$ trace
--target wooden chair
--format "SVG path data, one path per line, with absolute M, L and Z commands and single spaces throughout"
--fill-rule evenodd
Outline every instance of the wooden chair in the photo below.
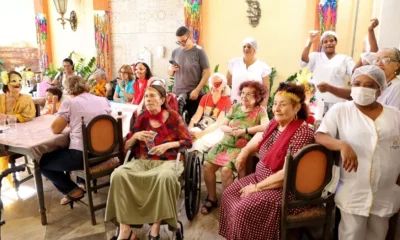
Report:
M 29 164 L 27 156 L 20 154 L 13 153 L 9 155 L 9 163 L 11 168 L 16 167 L 16 160 L 22 157 L 24 158 L 24 164 L 28 173 L 28 176 L 20 180 L 18 180 L 16 172 L 13 172 L 12 175 L 13 180 L 16 191 L 18 191 L 21 184 L 33 178 L 33 175 L 31 171 L 31 169 L 34 166 Z M 39 117 L 40 115 L 40 105 L 36 103 L 35 104 L 35 108 L 36 112 L 35 113 L 35 117 Z
M 94 205 L 93 200 L 92 193 L 102 188 L 110 186 L 110 181 L 97 185 L 97 179 L 107 176 L 110 176 L 114 169 L 123 164 L 123 158 L 124 154 L 123 150 L 122 125 L 122 119 L 120 118 L 116 119 L 109 115 L 101 115 L 92 119 L 86 127 L 83 117 L 82 118 L 83 150 L 84 170 L 74 171 L 71 173 L 85 180 L 87 196 L 88 196 L 88 205 L 91 215 L 92 225 L 96 225 L 95 215 L 95 211 L 105 208 L 106 202 L 100 204 Z
M 330 239 L 330 228 L 332 224 L 332 214 L 334 206 L 334 196 L 333 194 L 325 198 L 321 197 L 323 191 L 326 185 L 331 181 L 332 175 L 332 169 L 336 155 L 331 151 L 321 145 L 313 144 L 305 147 L 298 152 L 294 157 L 290 154 L 286 159 L 285 176 L 283 191 L 281 218 L 281 240 L 287 239 L 287 233 L 289 229 L 300 228 L 305 231 L 308 238 L 313 239 L 313 236 L 308 231 L 306 227 L 317 226 L 323 226 L 323 239 Z M 302 206 L 310 208 L 298 214 L 291 215 L 287 212 L 291 208 Z M 293 193 L 297 200 L 293 201 L 289 201 L 289 192 Z

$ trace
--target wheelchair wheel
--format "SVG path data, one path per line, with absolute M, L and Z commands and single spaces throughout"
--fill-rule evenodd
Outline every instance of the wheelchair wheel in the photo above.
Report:
M 200 205 L 201 185 L 201 163 L 199 159 L 194 152 L 192 152 L 187 154 L 185 173 L 185 205 L 186 213 L 188 220 L 192 221 L 197 214 L 199 210 Z
M 191 123 L 190 122 L 189 115 L 187 110 L 185 110 L 184 112 L 183 110 L 182 117 L 183 121 L 187 124 Z

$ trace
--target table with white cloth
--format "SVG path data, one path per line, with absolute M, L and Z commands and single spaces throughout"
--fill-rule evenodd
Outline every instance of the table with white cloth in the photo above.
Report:
M 69 128 L 67 128 L 60 134 L 54 134 L 50 127 L 53 121 L 58 116 L 50 115 L 43 115 L 25 123 L 17 123 L 17 128 L 14 130 L 7 129 L 0 133 L 0 144 L 8 152 L 25 155 L 32 159 L 32 162 L 34 170 L 34 176 L 38 199 L 42 225 L 47 225 L 46 211 L 44 201 L 43 185 L 39 165 L 40 160 L 43 154 L 54 151 L 58 149 L 68 147 L 69 145 Z
M 110 101 L 110 103 L 112 111 L 112 116 L 116 117 L 118 116 L 118 112 L 121 111 L 123 115 L 119 115 L 122 117 L 123 127 L 123 136 L 125 136 L 129 133 L 130 129 L 130 121 L 133 113 L 138 107 L 138 105 L 128 104 L 120 103 L 112 101 Z

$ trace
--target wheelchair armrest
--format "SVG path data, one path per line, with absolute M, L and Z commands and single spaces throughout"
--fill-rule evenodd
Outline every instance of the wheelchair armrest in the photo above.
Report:
M 124 160 L 123 165 L 124 165 L 131 160 L 129 158 L 132 152 L 132 147 L 130 147 L 129 149 L 128 147 Z

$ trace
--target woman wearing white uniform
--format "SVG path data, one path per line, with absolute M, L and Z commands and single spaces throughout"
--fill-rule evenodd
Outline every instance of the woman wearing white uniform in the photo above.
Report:
M 345 85 L 345 76 L 351 76 L 353 70 L 355 66 L 353 59 L 349 56 L 342 54 L 336 53 L 336 47 L 338 38 L 336 33 L 332 31 L 325 31 L 321 37 L 322 52 L 314 52 L 310 53 L 310 49 L 313 43 L 316 43 L 318 39 L 318 34 L 313 34 L 308 44 L 303 51 L 301 58 L 303 67 L 305 64 L 313 73 L 313 77 L 312 81 L 317 87 L 316 97 L 317 99 L 317 108 L 322 113 L 316 114 L 317 119 L 320 119 L 327 110 L 336 103 L 346 101 L 328 92 L 322 92 L 318 89 L 318 85 L 325 82 L 334 86 L 343 88 Z
M 372 59 L 372 64 L 374 64 L 383 70 L 385 74 L 386 78 L 387 88 L 382 93 L 377 100 L 379 103 L 394 107 L 400 110 L 400 78 L 398 77 L 400 74 L 400 51 L 395 48 L 383 48 L 376 53 L 373 61 Z M 349 89 L 340 88 L 329 85 L 325 85 L 326 91 L 327 91 L 337 96 L 342 98 L 351 100 L 351 90 Z
M 335 201 L 342 215 L 339 227 L 339 240 L 384 240 L 388 229 L 388 219 L 400 209 L 400 188 L 399 184 L 400 170 L 400 163 L 398 159 L 400 152 L 400 112 L 396 108 L 383 105 L 377 102 L 377 98 L 380 96 L 386 85 L 385 73 L 377 66 L 371 65 L 357 68 L 352 77 L 352 83 L 351 94 L 353 101 L 338 103 L 327 112 L 316 134 L 316 142 L 323 145 L 332 150 L 337 150 L 341 152 L 342 164 L 339 185 L 336 192 Z M 340 139 L 334 139 L 337 135 Z
M 244 57 L 238 57 L 234 58 L 228 62 L 228 71 L 227 75 L 228 85 L 232 86 L 231 100 L 233 104 L 240 103 L 239 88 L 240 84 L 251 79 L 252 80 L 257 81 L 264 84 L 268 89 L 267 93 L 269 93 L 271 68 L 265 63 L 258 59 L 257 59 L 255 55 L 258 49 L 257 41 L 253 38 L 250 37 L 243 40 L 242 44 Z M 266 101 L 262 104 L 266 106 L 268 99 L 267 95 Z

